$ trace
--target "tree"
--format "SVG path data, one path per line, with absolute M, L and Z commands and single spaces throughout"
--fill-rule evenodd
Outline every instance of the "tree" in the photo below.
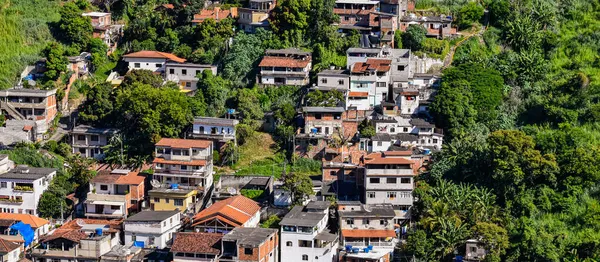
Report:
M 210 70 L 204 70 L 201 75 L 198 84 L 198 91 L 195 96 L 201 101 L 205 101 L 207 105 L 206 112 L 208 116 L 218 117 L 226 113 L 226 107 L 225 103 L 229 95 L 231 88 L 231 83 L 220 76 L 214 76 Z
M 421 49 L 423 41 L 426 39 L 427 30 L 422 26 L 418 25 L 414 25 L 410 24 L 404 33 L 402 33 L 402 47 L 407 48 L 413 51 L 418 51 Z
M 79 118 L 84 123 L 91 124 L 97 126 L 111 126 L 113 118 L 109 117 L 113 115 L 114 105 L 113 89 L 110 83 L 106 82 L 101 83 L 90 86 L 88 91 L 85 93 L 86 99 L 79 107 Z
M 486 256 L 486 261 L 495 262 L 501 261 L 501 256 L 505 254 L 506 250 L 509 246 L 508 234 L 507 230 L 493 223 L 482 222 L 476 224 L 472 229 L 475 235 L 476 239 L 480 239 L 488 253 Z
M 85 157 L 78 155 L 74 155 L 69 158 L 69 169 L 68 171 L 71 175 L 71 180 L 74 184 L 77 189 L 78 196 L 82 196 L 86 194 L 90 180 L 95 176 L 95 171 L 88 169 L 92 164 L 91 160 Z
M 474 23 L 480 21 L 484 14 L 484 8 L 477 2 L 470 2 L 465 5 L 460 9 L 458 14 L 457 21 L 459 28 L 464 29 L 468 28 Z
M 309 176 L 304 174 L 292 172 L 285 175 L 284 178 L 284 182 L 283 189 L 289 191 L 292 198 L 293 204 L 299 204 L 303 203 L 306 198 L 313 194 L 312 186 L 312 182 Z
M 253 78 L 250 74 L 257 65 L 258 62 L 264 52 L 264 48 L 262 46 L 262 42 L 257 35 L 240 32 L 234 37 L 232 46 L 230 51 L 225 55 L 224 60 L 223 74 L 224 78 L 240 84 L 243 80 L 252 81 Z
M 51 192 L 47 191 L 41 195 L 38 205 L 37 210 L 40 217 L 51 218 L 59 218 L 61 213 L 61 206 L 66 214 L 68 206 L 64 196 L 60 196 Z
M 70 45 L 76 45 L 81 49 L 86 47 L 89 41 L 92 37 L 93 29 L 90 18 L 81 15 L 82 11 L 75 3 L 71 2 L 65 3 L 60 11 L 61 19 L 59 22 L 59 27 L 61 31 L 61 37 L 63 37 L 66 43 Z
M 396 30 L 394 33 L 394 44 L 396 49 L 401 49 L 403 48 L 402 37 L 402 31 L 400 30 Z
M 256 88 L 252 89 L 246 88 L 238 90 L 236 99 L 237 101 L 237 108 L 242 118 L 242 123 L 245 123 L 258 129 L 258 120 L 264 119 L 264 113 L 260 105 L 259 100 L 257 96 L 257 92 Z
M 340 106 L 344 101 L 344 95 L 342 92 L 335 90 L 324 92 L 319 91 L 321 90 L 316 90 L 308 93 L 306 99 L 308 106 L 327 107 L 333 107 Z
M 365 118 L 360 124 L 359 123 L 358 130 L 359 132 L 361 137 L 369 138 L 373 137 L 376 133 L 375 127 L 374 126 L 370 121 Z
M 89 40 L 88 49 L 92 56 L 91 60 L 94 67 L 97 68 L 106 62 L 107 58 L 108 46 L 104 43 L 102 39 L 98 38 L 93 38 Z
M 146 84 L 157 88 L 162 86 L 164 81 L 161 76 L 153 73 L 152 71 L 143 69 L 145 70 L 132 70 L 127 73 L 124 78 L 119 88 L 125 89 L 129 88 L 136 84 Z
M 285 0 L 277 2 L 277 5 L 272 12 L 270 18 L 270 24 L 273 31 L 276 35 L 280 36 L 288 46 L 301 46 L 305 41 L 306 31 L 309 26 L 309 14 L 311 6 L 311 0 Z
M 67 70 L 68 60 L 64 55 L 64 51 L 63 46 L 56 42 L 52 42 L 48 44 L 44 50 L 44 55 L 46 58 L 46 72 L 44 73 L 45 77 L 51 80 L 57 80 L 61 72 L 65 72 Z

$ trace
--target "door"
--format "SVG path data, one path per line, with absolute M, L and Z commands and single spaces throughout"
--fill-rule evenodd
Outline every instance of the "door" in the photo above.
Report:
M 95 206 L 96 210 L 96 214 L 103 214 L 104 209 L 104 205 L 97 205 Z

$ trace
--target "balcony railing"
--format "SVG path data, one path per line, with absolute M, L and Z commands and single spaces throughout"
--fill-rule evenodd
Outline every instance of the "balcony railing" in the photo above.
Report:
M 365 246 L 371 245 L 375 247 L 392 247 L 394 244 L 394 242 L 371 242 L 367 245 L 366 242 L 362 241 L 347 241 L 346 240 L 345 245 L 350 245 L 354 247 L 363 247 L 361 246 L 367 247 Z

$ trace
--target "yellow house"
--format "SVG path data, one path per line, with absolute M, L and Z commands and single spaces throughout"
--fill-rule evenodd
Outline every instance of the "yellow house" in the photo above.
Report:
M 189 211 L 195 213 L 198 211 L 195 206 L 196 200 L 198 194 L 197 190 L 183 189 L 158 188 L 149 191 L 150 203 L 152 211 L 168 211 L 177 210 L 177 209 L 181 212 Z

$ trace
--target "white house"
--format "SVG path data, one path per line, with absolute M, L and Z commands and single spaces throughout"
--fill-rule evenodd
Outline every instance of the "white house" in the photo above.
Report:
M 287 262 L 302 262 L 306 261 L 313 262 L 326 262 L 337 261 L 338 236 L 334 233 L 330 233 L 327 228 L 329 215 L 330 202 L 326 201 L 313 201 L 308 203 L 305 207 L 300 206 L 296 206 L 280 221 L 281 243 L 281 256 Z
M 170 62 L 165 63 L 165 80 L 170 81 L 177 83 L 182 91 L 187 93 L 190 92 L 194 92 L 197 88 L 197 84 L 199 80 L 198 75 L 202 74 L 202 72 L 206 70 L 210 70 L 214 76 L 217 74 L 217 66 L 212 65 L 200 64 L 172 62 Z
M 175 232 L 181 227 L 180 218 L 180 212 L 175 210 L 176 211 L 143 211 L 126 219 L 124 222 L 125 242 L 126 245 L 132 244 L 137 241 L 136 246 L 139 242 L 143 242 L 143 247 L 148 247 L 165 248 L 172 239 Z
M 194 138 L 205 139 L 209 139 L 214 140 L 218 142 L 226 142 L 231 140 L 235 140 L 236 136 L 235 128 L 239 122 L 239 121 L 235 119 L 231 119 L 210 117 L 195 117 L 194 120 L 192 133 L 189 135 Z
M 34 215 L 38 216 L 37 209 L 37 205 L 42 194 L 48 187 L 56 174 L 56 169 L 50 168 L 35 168 L 21 165 L 9 171 L 0 175 L 0 211 L 8 213 L 17 213 Z
M 5 262 L 16 262 L 20 260 L 21 248 L 21 244 L 20 244 L 13 242 L 0 238 L 0 261 Z
M 150 70 L 150 71 L 163 73 L 165 71 L 166 63 L 169 62 L 184 63 L 186 60 L 169 53 L 160 52 L 156 51 L 149 51 L 145 50 L 124 55 L 123 60 L 128 63 L 128 69 L 131 70 L 140 70 L 138 69 Z

